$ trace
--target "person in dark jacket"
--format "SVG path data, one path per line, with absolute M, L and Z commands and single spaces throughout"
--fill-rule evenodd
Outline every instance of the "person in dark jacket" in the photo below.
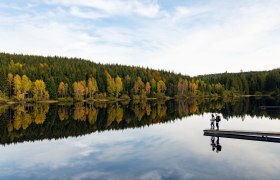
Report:
M 216 127 L 218 131 L 219 129 L 219 123 L 221 119 L 221 117 L 220 116 L 216 114 L 216 120 L 215 118 L 216 123 Z

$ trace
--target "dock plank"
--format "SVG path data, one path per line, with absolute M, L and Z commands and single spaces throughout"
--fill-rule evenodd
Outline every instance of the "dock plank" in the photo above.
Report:
M 244 140 L 257 141 L 265 142 L 276 143 L 280 143 L 280 138 L 274 137 L 268 137 L 256 136 L 252 136 L 237 134 L 217 134 L 207 133 L 208 132 L 204 133 L 204 136 L 214 137 L 218 137 L 234 139 Z
M 262 131 L 257 131 L 241 130 L 225 130 L 221 129 L 219 130 L 207 129 L 203 131 L 205 132 L 203 133 L 207 133 L 217 135 L 240 135 L 255 136 L 276 137 L 280 137 L 280 132 L 276 132 Z

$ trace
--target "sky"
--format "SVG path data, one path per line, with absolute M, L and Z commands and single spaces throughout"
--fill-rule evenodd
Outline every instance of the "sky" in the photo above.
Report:
M 131 65 L 166 70 L 193 76 L 203 74 L 230 72 L 251 71 L 275 69 L 280 67 L 280 1 L 276 0 L 166 0 L 12 0 L 0 0 L 0 52 L 30 54 L 35 55 L 76 57 L 102 63 Z

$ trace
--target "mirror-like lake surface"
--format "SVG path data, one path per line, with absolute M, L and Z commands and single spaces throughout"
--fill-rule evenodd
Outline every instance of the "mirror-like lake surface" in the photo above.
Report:
M 280 132 L 280 109 L 263 109 L 259 106 L 279 106 L 279 99 L 263 98 L 243 98 L 234 100 L 189 100 L 185 102 L 178 102 L 172 101 L 157 103 L 153 102 L 97 104 L 78 103 L 73 105 L 53 104 L 32 104 L 5 106 L 0 108 L 0 179 L 280 179 L 280 143 L 263 142 L 237 139 L 211 137 L 203 135 L 203 129 L 210 129 L 210 121 L 211 113 L 218 113 L 222 118 L 220 129 L 273 131 Z

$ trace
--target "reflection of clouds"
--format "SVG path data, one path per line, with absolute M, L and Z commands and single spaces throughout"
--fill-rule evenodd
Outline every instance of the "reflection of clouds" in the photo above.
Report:
M 74 176 L 75 177 L 72 177 L 73 180 L 77 180 L 90 179 L 111 179 L 112 177 L 112 175 L 106 172 L 92 171 L 88 172 L 83 172 L 79 174 Z
M 151 171 L 149 172 L 148 172 L 142 175 L 137 179 L 141 180 L 161 180 L 162 178 L 159 172 L 155 171 Z
M 114 144 L 114 145 L 106 147 L 106 150 L 101 152 L 98 155 L 97 159 L 104 162 L 107 161 L 114 161 L 126 158 L 132 156 L 133 156 L 133 151 L 134 153 L 135 149 L 133 145 L 123 144 Z
M 0 148 L 1 159 L 0 160 L 0 177 L 4 175 L 20 174 L 23 178 L 26 172 L 30 171 L 38 177 L 44 174 L 48 175 L 51 171 L 51 177 L 55 179 L 62 176 L 78 179 L 157 179 L 174 178 L 179 179 L 200 178 L 204 179 L 217 176 L 227 178 L 231 177 L 253 179 L 258 178 L 275 177 L 279 175 L 279 166 L 280 162 L 278 153 L 280 149 L 279 144 L 276 144 L 220 138 L 220 143 L 223 148 L 219 154 L 212 152 L 210 144 L 210 137 L 203 137 L 203 129 L 209 128 L 210 124 L 208 119 L 209 115 L 203 116 L 193 116 L 171 123 L 156 125 L 139 129 L 132 129 L 121 131 L 113 131 L 101 133 L 96 133 L 80 137 L 48 141 L 48 140 L 6 146 Z M 237 129 L 239 127 L 251 129 L 256 126 L 268 128 L 278 121 L 256 120 L 252 120 L 248 117 L 241 125 L 238 117 L 229 121 L 222 121 L 223 128 L 231 129 L 232 128 Z M 8 164 L 15 164 L 9 167 Z
M 231 140 L 226 140 L 222 138 L 221 140 L 224 141 L 223 146 L 226 147 L 230 147 L 234 146 L 234 148 L 227 148 L 225 152 L 222 152 L 227 153 L 221 157 L 220 161 L 226 161 L 227 166 L 231 168 L 233 172 L 239 172 L 244 178 L 249 179 L 255 178 L 262 179 L 267 179 L 268 175 L 271 177 L 279 175 L 279 167 L 280 161 L 278 153 L 273 153 L 271 150 L 271 143 L 263 142 L 246 141 L 230 139 Z M 278 148 L 279 150 L 279 145 Z
M 273 148 L 277 148 L 280 149 L 279 144 L 277 145 L 269 143 L 258 142 L 237 140 L 220 138 L 220 142 L 223 147 L 221 154 L 213 154 L 210 148 L 210 137 L 202 137 L 203 129 L 210 128 L 205 126 L 205 122 L 209 127 L 209 122 L 199 116 L 195 116 L 183 122 L 177 122 L 177 127 L 166 129 L 167 133 L 178 142 L 177 148 L 185 150 L 185 154 L 191 154 L 196 157 L 196 161 L 203 159 L 210 164 L 214 164 L 209 168 L 214 167 L 214 171 L 220 168 L 225 172 L 230 170 L 232 176 L 235 171 L 239 177 L 256 178 L 280 175 L 279 174 L 279 164 L 280 162 L 278 153 L 274 152 Z M 223 122 L 227 129 L 231 129 L 232 125 L 237 129 L 242 125 L 242 129 L 253 129 L 255 127 L 267 129 L 280 122 L 274 121 L 273 122 L 266 120 L 253 119 L 247 117 L 245 123 L 240 125 L 237 118 L 228 123 L 229 122 Z M 190 131 L 185 127 L 191 127 Z M 198 121 L 198 123 L 194 123 L 194 121 Z M 205 118 L 210 117 L 210 114 Z M 204 149 L 210 149 L 207 151 Z
M 220 138 L 220 142 L 223 148 L 222 152 L 217 156 L 211 159 L 218 163 L 224 162 L 225 168 L 229 168 L 232 169 L 232 172 L 237 172 L 243 176 L 250 179 L 255 178 L 261 179 L 266 179 L 268 176 L 273 179 L 273 176 L 279 175 L 279 166 L 278 166 L 280 162 L 278 153 L 280 149 L 279 144 L 270 143 L 264 142 L 259 142 L 243 140 L 230 139 Z M 223 125 L 225 129 L 238 129 L 261 130 L 276 130 L 275 126 L 277 123 L 279 127 L 279 121 L 271 121 L 267 119 L 253 119 L 246 115 L 244 123 L 240 118 L 235 118 L 228 121 L 224 121 Z M 211 156 L 209 153 L 208 160 Z M 205 139 L 210 138 L 211 137 L 205 137 Z M 198 144 L 194 142 L 193 145 Z
M 17 144 L 12 146 L 8 146 L 0 150 L 2 153 L 8 155 L 0 160 L 1 164 L 13 161 L 20 167 L 25 168 L 36 166 L 40 166 L 45 165 L 54 168 L 61 166 L 69 165 L 71 159 L 71 155 L 75 153 L 78 148 L 76 148 L 70 144 L 69 144 L 64 140 L 59 141 L 61 142 L 55 141 L 51 141 L 45 140 L 47 141 L 37 142 L 33 143 L 29 142 L 21 144 Z M 11 153 L 14 156 L 10 156 Z

